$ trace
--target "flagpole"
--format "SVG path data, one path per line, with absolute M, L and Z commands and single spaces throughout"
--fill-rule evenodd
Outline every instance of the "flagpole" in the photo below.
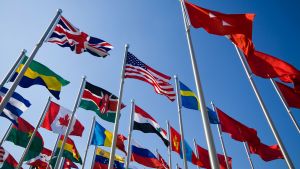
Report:
M 177 162 L 176 165 L 176 169 L 179 169 L 179 166 Z
M 11 130 L 13 126 L 13 124 L 11 123 L 5 134 L 1 140 L 0 145 L 1 147 L 4 141 L 5 141 Z
M 171 141 L 170 128 L 169 122 L 167 119 L 166 123 L 167 123 L 168 137 L 169 142 L 168 151 L 168 160 L 170 169 L 172 169 L 172 165 L 171 150 L 171 145 L 172 145 Z
M 124 55 L 123 64 L 121 72 L 121 77 L 119 93 L 117 108 L 116 113 L 114 129 L 112 140 L 112 144 L 111 148 L 110 159 L 114 159 L 115 155 L 116 145 L 118 131 L 119 123 L 120 113 L 122 101 L 123 92 L 124 80 L 125 67 L 127 58 L 127 54 L 129 46 L 127 43 L 125 46 L 125 50 Z M 113 169 L 114 164 L 114 160 L 110 160 L 109 162 L 108 169 Z
M 223 151 L 224 157 L 226 164 L 227 169 L 231 169 L 227 158 L 227 153 L 224 142 L 223 138 L 222 129 L 220 124 L 217 124 L 217 128 L 221 144 L 222 149 Z M 211 102 L 212 109 L 216 112 L 216 108 L 213 102 Z M 216 114 L 219 121 L 220 121 L 217 112 Z
M 61 148 L 58 155 L 57 160 L 55 164 L 55 165 L 54 169 L 58 169 L 59 165 L 59 161 L 61 160 L 61 157 L 63 153 L 65 144 L 68 137 L 71 131 L 72 126 L 74 118 L 75 113 L 77 109 L 82 96 L 83 90 L 84 86 L 85 88 L 86 76 L 83 76 L 81 86 L 75 103 L 74 106 L 70 120 L 68 126 L 67 130 L 62 143 Z
M 295 126 L 298 132 L 300 133 L 300 128 L 297 122 L 290 109 L 287 103 L 287 102 L 283 96 L 282 92 L 279 90 L 278 86 L 271 77 L 270 79 L 271 83 L 272 83 L 275 90 L 279 96 L 286 110 Z
M 184 141 L 184 134 L 182 122 L 181 108 L 182 108 L 181 104 L 180 91 L 178 81 L 178 77 L 175 75 L 174 75 L 176 91 L 177 101 L 177 106 L 178 112 L 179 122 L 181 137 L 181 146 L 182 154 L 184 162 L 184 168 L 187 169 L 188 169 L 187 161 L 186 157 L 186 153 Z
M 184 0 L 180 0 L 181 3 L 182 13 L 184 21 L 185 28 L 189 51 L 192 65 L 195 82 L 197 91 L 197 95 L 200 103 L 200 113 L 202 117 L 203 126 L 204 130 L 205 138 L 207 143 L 211 167 L 213 169 L 219 169 L 219 164 L 216 153 L 212 132 L 210 125 L 206 107 L 203 90 L 201 83 L 200 78 L 199 72 L 195 55 L 192 43 L 192 41 L 190 33 L 190 27 L 189 29 L 187 14 L 185 13 L 185 9 Z
M 92 164 L 90 169 L 93 169 L 94 167 L 96 154 L 97 148 L 96 144 L 95 147 L 93 155 L 93 159 Z
M 24 49 L 23 49 L 20 55 L 17 60 L 16 60 L 14 64 L 6 75 L 2 81 L 0 85 L 0 89 L 9 81 L 13 74 L 16 70 L 22 60 L 25 55 L 27 51 Z
M 83 169 L 85 168 L 85 164 L 88 151 L 89 147 L 89 146 L 91 143 L 91 139 L 94 132 L 95 124 L 96 120 L 95 119 L 95 115 L 93 118 L 92 125 L 90 131 L 88 140 L 86 148 L 85 154 L 82 165 L 82 169 Z
M 269 125 L 276 140 L 281 150 L 285 160 L 289 168 L 289 169 L 293 169 L 295 168 L 292 161 L 291 160 L 287 151 L 286 150 L 284 145 L 274 124 L 272 119 L 262 99 L 260 94 L 257 89 L 256 85 L 252 77 L 252 73 L 246 60 L 244 56 L 241 51 L 240 51 L 236 45 L 234 45 L 238 55 L 241 61 L 245 71 L 253 90 L 254 90 L 255 94 L 262 109 L 266 119 Z
M 61 134 L 59 134 L 57 139 L 53 150 L 51 154 L 50 159 L 47 165 L 46 169 L 48 169 L 51 161 L 54 155 L 58 145 L 59 139 L 60 141 Z M 52 169 L 52 168 L 51 167 L 51 169 Z
M 20 169 L 28 152 L 32 143 L 33 139 L 34 139 L 39 127 L 40 127 L 41 124 L 44 119 L 45 115 L 48 110 L 51 100 L 51 97 L 49 97 L 46 105 L 41 116 L 37 125 L 33 132 L 29 141 L 21 158 L 16 168 L 16 169 Z
M 250 165 L 251 169 L 254 169 L 253 163 L 250 155 L 249 150 L 248 143 L 247 142 L 243 142 L 243 143 L 247 157 Z
M 131 155 L 131 141 L 133 126 L 134 117 L 135 107 L 135 102 L 133 98 L 131 101 L 131 108 L 130 123 L 129 128 L 128 141 L 127 154 L 126 165 L 125 169 L 128 169 Z
M 60 166 L 60 169 L 63 169 L 65 161 L 65 158 L 63 156 L 62 158 Z
M 195 152 L 196 152 L 196 156 L 199 161 L 200 157 L 197 147 L 197 144 L 195 138 L 193 140 Z M 200 168 L 197 164 L 197 168 L 200 169 Z
M 2 102 L 0 104 L 0 112 L 4 112 L 3 111 L 7 103 L 14 92 L 17 86 L 21 80 L 25 72 L 34 58 L 39 49 L 42 45 L 47 36 L 56 22 L 57 20 L 60 16 L 62 12 L 62 10 L 60 9 L 58 9 L 56 14 L 52 21 L 48 27 L 38 43 L 35 48 L 32 52 L 30 56 L 25 63 L 23 67 L 17 76 L 12 85 L 3 98 Z

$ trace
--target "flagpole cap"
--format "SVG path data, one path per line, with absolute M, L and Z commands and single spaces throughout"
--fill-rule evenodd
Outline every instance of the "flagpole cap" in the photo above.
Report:
M 62 13 L 62 9 L 57 9 L 57 13 L 61 14 Z
M 82 79 L 86 79 L 86 77 L 88 76 L 84 75 L 83 74 Z
M 28 51 L 26 49 L 22 49 L 22 53 L 26 53 Z
M 127 48 L 129 48 L 129 44 L 126 43 L 125 46 L 125 48 L 129 49 Z
M 131 99 L 131 103 L 134 103 L 135 101 L 135 99 Z
M 178 76 L 176 75 L 172 76 L 175 78 L 173 79 L 178 79 Z

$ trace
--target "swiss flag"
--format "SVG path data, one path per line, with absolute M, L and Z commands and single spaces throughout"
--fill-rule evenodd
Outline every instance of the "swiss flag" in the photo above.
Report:
M 44 128 L 54 132 L 55 133 L 62 134 L 64 135 L 67 129 L 72 113 L 71 111 L 51 101 L 51 102 L 46 115 L 43 123 L 42 126 Z M 83 130 L 84 130 L 84 126 L 78 121 L 80 120 L 75 119 L 72 124 L 71 126 L 71 130 L 70 135 L 81 136 L 82 136 Z

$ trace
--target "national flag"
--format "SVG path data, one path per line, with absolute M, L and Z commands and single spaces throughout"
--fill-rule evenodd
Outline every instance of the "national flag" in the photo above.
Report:
M 14 125 L 8 135 L 6 139 L 8 141 L 12 142 L 16 145 L 26 148 L 28 144 L 33 132 L 35 128 L 28 122 L 20 117 L 18 119 L 18 127 Z M 28 152 L 26 156 L 25 161 L 26 161 L 35 157 L 39 155 L 43 149 L 44 143 L 43 139 L 39 132 L 37 131 L 32 142 Z
M 97 122 L 95 122 L 95 125 L 91 142 L 92 145 L 101 146 L 111 147 L 112 143 L 112 136 L 113 136 L 112 132 L 111 132 L 107 130 L 101 125 Z M 124 136 L 120 134 L 118 134 L 116 146 L 117 146 L 117 148 L 124 152 L 126 154 L 127 154 L 125 148 L 124 141 L 128 139 Z
M 131 53 L 127 51 L 127 56 L 125 68 L 125 78 L 131 78 L 143 81 L 153 86 L 156 93 L 167 96 L 171 101 L 174 101 L 176 96 L 172 85 L 168 83 L 170 79 L 172 78 L 152 68 L 141 61 L 137 58 Z
M 77 164 L 75 164 L 70 160 L 67 158 L 64 159 L 63 169 L 69 169 L 74 168 L 78 169 L 79 168 L 75 165 Z
M 259 155 L 264 161 L 270 161 L 278 159 L 284 159 L 284 157 L 279 146 L 277 144 L 270 146 L 266 145 L 262 143 L 261 144 L 255 145 L 249 144 L 250 153 Z
M 14 125 L 18 125 L 18 117 L 20 117 L 22 113 L 26 111 L 31 105 L 31 103 L 16 92 L 14 92 L 6 105 L 3 111 L 0 115 L 10 120 Z M 3 87 L 0 90 L 0 101 L 2 101 L 3 97 L 4 97 L 8 90 L 7 88 Z
M 60 99 L 60 97 L 61 87 L 64 86 L 68 85 L 70 82 L 64 79 L 60 76 L 44 65 L 36 61 L 32 60 L 32 61 L 29 66 L 26 70 L 24 74 L 24 75 L 19 83 L 19 86 L 26 88 L 30 87 L 33 85 L 41 85 L 46 87 L 49 91 L 56 99 Z M 12 83 L 18 75 L 22 69 L 28 58 L 29 57 L 25 57 L 22 61 L 14 74 L 10 80 Z
M 13 157 L 13 156 L 8 153 L 3 147 L 0 147 L 0 169 L 15 169 L 17 167 L 18 163 Z
M 96 153 L 95 162 L 93 168 L 94 169 L 107 169 L 108 167 L 110 155 L 110 153 L 98 147 L 97 146 Z M 123 157 L 116 155 L 115 154 L 114 165 L 114 169 L 124 169 L 124 165 L 125 159 Z
M 183 158 L 182 150 L 182 146 L 181 135 L 172 127 L 170 127 L 171 145 L 171 150 L 176 152 L 181 156 L 179 157 Z M 187 161 L 188 161 L 194 164 L 194 165 L 198 165 L 200 166 L 202 165 L 198 163 L 198 160 L 192 149 L 186 141 L 184 139 L 184 144 L 186 153 L 186 157 Z
M 36 167 L 38 169 L 48 169 L 45 167 L 47 167 L 50 160 L 50 159 L 52 152 L 52 151 L 46 148 L 43 148 L 42 152 L 37 156 L 33 158 L 26 162 L 28 163 L 25 164 L 32 166 L 32 167 Z
M 242 34 L 246 35 L 247 37 L 251 39 L 252 37 L 252 25 L 255 15 L 256 14 L 225 14 L 200 7 L 186 1 L 185 0 L 185 5 L 188 13 L 189 15 L 190 21 L 193 27 L 197 28 L 201 28 L 205 29 L 208 33 L 213 34 L 219 35 Z
M 98 116 L 104 120 L 111 122 L 115 122 L 116 111 L 118 102 L 118 97 L 116 96 L 104 89 L 94 85 L 88 82 L 86 82 L 82 97 L 80 104 L 80 107 L 85 109 L 94 111 Z M 121 109 L 125 107 L 126 106 L 122 104 Z
M 157 156 L 157 158 L 160 162 L 162 166 L 157 169 L 169 169 L 169 167 L 167 163 L 159 153 L 157 153 L 158 158 Z
M 138 163 L 147 167 L 154 168 L 158 168 L 162 167 L 162 164 L 160 162 L 152 152 L 147 149 L 146 149 L 142 147 L 137 143 L 133 140 L 132 139 L 132 143 L 131 161 L 134 161 Z
M 246 142 L 249 144 L 260 144 L 260 139 L 257 135 L 257 131 L 255 129 L 251 128 L 250 128 L 234 119 L 226 114 L 221 110 L 218 108 L 216 108 L 216 113 L 217 111 L 220 122 L 222 131 L 227 133 L 230 134 L 231 138 L 241 142 Z
M 289 107 L 292 107 L 300 109 L 300 94 L 294 91 L 294 89 L 289 87 L 289 86 L 283 84 L 279 82 L 274 82 L 276 83 L 284 98 Z
M 82 32 L 77 28 L 75 27 L 68 21 L 62 16 L 61 16 L 59 21 L 54 29 L 52 34 L 48 37 L 48 42 L 55 43 L 62 47 L 68 47 L 77 54 L 79 54 L 83 52 L 88 52 L 93 55 L 97 57 L 105 57 L 110 54 L 107 53 L 114 47 L 112 45 L 105 41 L 98 38 L 97 38 L 90 36 L 84 32 Z
M 82 164 L 82 160 L 79 154 L 79 152 L 78 152 L 74 142 L 71 138 L 68 137 L 65 144 L 63 154 L 62 156 L 69 159 L 74 162 Z M 63 141 L 64 137 L 64 135 L 63 134 L 60 138 L 60 140 L 58 142 L 57 151 L 56 149 L 55 155 L 59 155 L 58 154 L 62 146 Z
M 251 56 L 253 53 L 255 49 L 254 45 L 251 39 L 247 37 L 243 34 L 232 34 L 227 36 L 238 48 L 242 50 L 246 57 L 247 56 Z
M 162 128 L 160 126 L 156 121 L 155 119 L 142 109 L 139 106 L 135 105 L 134 122 L 133 126 L 133 130 L 137 130 L 141 131 L 145 133 L 154 133 L 158 135 L 162 140 L 166 146 L 169 146 L 169 140 L 168 142 L 167 132 Z
M 198 158 L 199 162 L 203 165 L 201 167 L 208 169 L 211 169 L 210 161 L 209 156 L 208 150 L 205 149 L 198 145 L 197 144 L 197 149 L 199 156 L 199 160 Z M 220 169 L 227 169 L 226 160 L 224 156 L 225 155 L 219 154 L 217 154 L 218 162 L 219 160 L 219 165 Z M 227 156 L 227 158 L 230 168 L 232 168 L 232 158 Z
M 66 132 L 67 128 L 69 124 L 70 119 L 72 115 L 72 111 L 69 110 L 63 107 L 56 103 L 51 101 L 47 112 L 45 116 L 44 120 L 41 126 L 42 127 L 55 133 L 62 134 L 63 136 Z M 84 126 L 81 124 L 79 120 L 75 118 L 71 126 L 70 135 L 81 136 L 84 130 Z

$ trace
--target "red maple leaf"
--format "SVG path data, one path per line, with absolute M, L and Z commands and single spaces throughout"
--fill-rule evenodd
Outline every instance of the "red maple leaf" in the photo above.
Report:
M 69 116 L 68 114 L 63 117 L 60 117 L 59 120 L 60 125 L 65 126 L 67 127 L 69 123 L 69 119 L 70 121 Z

